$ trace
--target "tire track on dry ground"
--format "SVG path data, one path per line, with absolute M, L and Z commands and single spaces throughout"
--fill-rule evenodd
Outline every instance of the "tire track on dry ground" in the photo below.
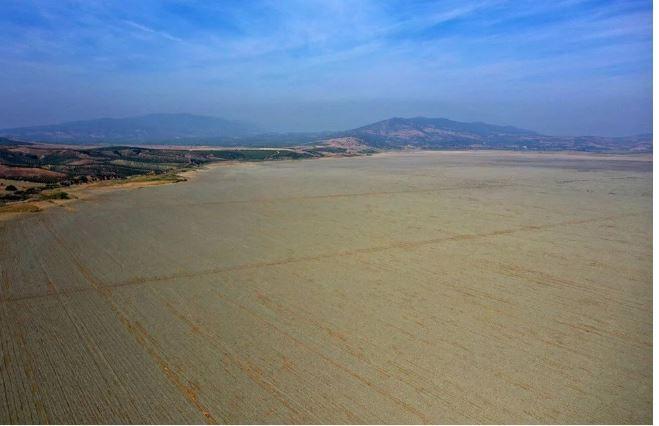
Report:
M 529 225 L 492 231 L 488 232 L 471 234 L 460 234 L 424 240 L 410 241 L 399 241 L 384 245 L 335 252 L 309 256 L 291 257 L 270 261 L 245 263 L 236 265 L 213 268 L 196 271 L 171 273 L 173 274 L 136 277 L 128 280 L 113 283 L 103 284 L 96 280 L 98 287 L 73 289 L 60 291 L 60 294 L 68 294 L 102 289 L 106 290 L 129 286 L 168 281 L 183 278 L 192 278 L 213 275 L 228 272 L 263 268 L 312 261 L 354 256 L 361 254 L 368 254 L 394 250 L 412 250 L 416 248 L 449 242 L 474 240 L 524 232 L 540 231 L 563 226 L 578 225 L 641 215 L 638 212 L 604 217 L 563 221 L 549 224 Z M 52 294 L 37 294 L 3 299 L 0 303 L 5 303 L 30 299 L 52 297 Z M 80 266 L 80 262 L 71 255 L 78 268 Z M 87 270 L 87 275 L 83 274 L 87 279 L 91 273 Z M 55 235 L 53 229 L 48 230 Z
M 68 253 L 69 257 L 78 270 L 100 296 L 106 301 L 121 323 L 125 328 L 159 367 L 167 378 L 179 391 L 186 400 L 193 405 L 196 410 L 203 416 L 208 424 L 217 424 L 218 422 L 212 414 L 198 399 L 196 392 L 193 387 L 183 381 L 176 372 L 176 369 L 169 365 L 165 359 L 158 352 L 158 347 L 155 339 L 136 321 L 132 321 L 128 316 L 114 301 L 112 297 L 111 288 L 106 286 L 85 267 L 78 258 L 76 254 L 71 250 L 46 220 L 40 220 L 44 227 L 53 237 L 62 248 Z
M 264 197 L 258 198 L 217 201 L 194 202 L 194 201 L 185 202 L 186 207 L 204 206 L 225 205 L 284 202 L 329 199 L 352 198 L 375 196 L 402 195 L 406 194 L 429 193 L 459 190 L 482 189 L 488 189 L 512 187 L 532 187 L 531 185 L 516 183 L 497 183 L 495 184 L 483 183 L 460 185 L 435 188 L 389 191 L 371 191 L 355 193 L 337 193 L 314 195 L 304 195 L 284 197 Z M 155 206 L 132 206 L 126 206 L 112 207 L 116 209 L 130 209 L 130 210 L 155 208 Z M 96 202 L 95 200 L 89 199 L 82 199 L 81 202 Z M 162 208 L 163 204 L 159 204 L 158 208 Z
M 247 263 L 231 266 L 207 269 L 199 271 L 174 273 L 166 275 L 145 277 L 137 277 L 121 282 L 111 284 L 108 286 L 114 288 L 147 283 L 163 281 L 179 278 L 190 278 L 240 270 L 284 265 L 288 264 L 352 256 L 360 254 L 369 254 L 391 250 L 410 249 L 447 242 L 458 241 L 464 241 L 513 234 L 520 232 L 538 231 L 562 226 L 575 225 L 618 219 L 624 217 L 639 215 L 631 212 L 631 214 L 615 215 L 604 217 L 564 221 L 551 224 L 537 225 L 528 225 L 482 233 L 472 234 L 460 234 L 444 237 L 414 241 L 400 241 L 389 244 L 310 256 L 291 257 L 272 261 Z

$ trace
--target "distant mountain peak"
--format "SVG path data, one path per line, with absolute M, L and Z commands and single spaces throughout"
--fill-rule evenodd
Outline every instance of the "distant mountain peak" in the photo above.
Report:
M 74 121 L 51 125 L 26 127 L 0 130 L 0 135 L 9 137 L 50 142 L 89 142 L 93 143 L 104 142 L 155 142 L 201 138 L 224 138 L 243 137 L 256 134 L 262 131 L 255 126 L 245 123 L 216 117 L 183 113 L 153 113 L 144 115 L 121 118 L 111 118 L 107 117 L 89 120 Z
M 416 127 L 423 126 L 431 126 L 439 128 L 455 129 L 460 131 L 483 132 L 500 132 L 522 134 L 532 134 L 537 135 L 536 132 L 507 125 L 495 125 L 478 121 L 472 122 L 462 122 L 440 117 L 436 118 L 421 116 L 408 118 L 402 117 L 394 117 L 387 119 L 358 128 L 363 129 L 374 126 L 381 125 L 403 125 Z
M 421 147 L 448 146 L 485 146 L 489 143 L 498 142 L 505 139 L 518 139 L 522 137 L 529 137 L 540 136 L 535 132 L 510 126 L 501 126 L 478 122 L 461 122 L 443 118 L 415 117 L 410 118 L 398 117 L 393 117 L 346 132 L 346 135 L 362 138 L 368 143 L 378 146 L 385 147 L 416 146 Z
M 443 118 L 419 117 L 394 117 L 341 133 L 340 136 L 356 138 L 366 145 L 381 148 L 464 149 L 551 150 L 608 151 L 626 151 L 647 152 L 652 150 L 652 135 L 642 135 L 624 138 L 582 137 L 558 137 L 542 135 L 536 132 L 511 126 L 494 125 L 482 122 L 461 122 Z
M 357 145 L 361 147 L 391 149 L 409 148 L 432 149 L 458 149 L 561 150 L 624 152 L 652 152 L 652 134 L 614 138 L 587 136 L 563 137 L 549 136 L 511 126 L 490 124 L 482 122 L 462 122 L 440 117 L 393 117 L 350 130 L 337 132 L 297 133 L 264 133 L 253 125 L 216 117 L 183 113 L 154 113 L 134 117 L 118 118 L 102 118 L 49 125 L 0 130 L 0 136 L 11 139 L 0 140 L 0 144 L 16 144 L 17 140 L 62 143 L 131 145 L 136 144 L 190 145 L 243 146 L 295 146 L 311 144 L 329 145 L 334 148 L 354 149 Z

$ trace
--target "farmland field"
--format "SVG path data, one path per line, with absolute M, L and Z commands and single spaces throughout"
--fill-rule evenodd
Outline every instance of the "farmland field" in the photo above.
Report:
M 0 422 L 29 423 L 542 423 L 652 423 L 652 157 L 578 154 L 532 154 L 482 151 L 379 154 L 366 157 L 213 165 L 184 183 L 105 193 L 0 223 Z

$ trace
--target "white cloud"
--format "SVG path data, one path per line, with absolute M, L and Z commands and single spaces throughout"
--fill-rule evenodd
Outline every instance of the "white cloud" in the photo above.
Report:
M 129 20 L 123 20 L 124 23 L 143 32 L 150 34 L 156 35 L 163 38 L 173 41 L 178 42 L 182 42 L 183 40 L 168 33 L 163 31 L 159 31 L 142 24 Z

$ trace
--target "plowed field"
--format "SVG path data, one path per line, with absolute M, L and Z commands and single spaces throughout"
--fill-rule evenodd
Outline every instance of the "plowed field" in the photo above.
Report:
M 56 423 L 652 423 L 652 160 L 648 157 L 483 152 L 386 154 L 362 157 L 215 166 L 184 183 L 112 192 L 0 222 L 0 422 Z

